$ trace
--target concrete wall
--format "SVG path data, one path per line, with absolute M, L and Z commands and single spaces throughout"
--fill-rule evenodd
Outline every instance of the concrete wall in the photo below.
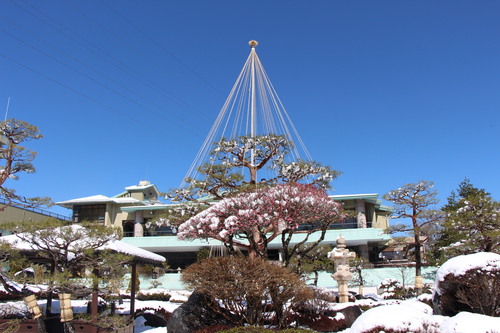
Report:
M 34 221 L 32 222 L 42 221 L 50 219 L 50 217 L 45 215 L 34 212 L 20 208 L 11 206 L 9 206 L 4 209 L 5 210 L 0 212 L 0 222 L 15 222 Z

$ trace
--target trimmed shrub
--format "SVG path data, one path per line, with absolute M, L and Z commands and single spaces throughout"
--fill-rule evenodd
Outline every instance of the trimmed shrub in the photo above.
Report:
M 334 318 L 330 317 L 326 315 L 321 314 L 313 317 L 305 315 L 299 315 L 297 319 L 301 326 L 306 326 L 315 331 L 320 332 L 334 332 L 345 329 L 347 325 L 346 324 L 345 320 L 341 319 L 338 320 Z
M 238 325 L 246 324 L 255 325 L 274 324 L 281 328 L 286 328 L 289 308 L 286 304 L 294 305 L 312 299 L 312 292 L 298 276 L 286 268 L 272 263 L 262 258 L 251 259 L 247 257 L 239 256 L 237 257 L 225 257 L 209 258 L 188 267 L 182 274 L 182 280 L 189 289 L 193 289 L 200 293 L 204 294 L 217 301 L 222 307 L 236 315 L 231 321 Z
M 161 307 L 156 308 L 146 307 L 144 308 L 139 309 L 141 310 L 136 310 L 134 316 L 135 317 L 139 316 L 146 312 L 152 312 L 156 315 L 160 316 L 166 321 L 168 321 L 170 318 L 172 314 L 172 313 L 168 311 Z
M 143 293 L 139 292 L 136 297 L 137 300 L 143 300 L 141 301 L 148 300 L 168 301 L 169 301 L 171 297 L 171 295 L 167 293 L 162 292 L 150 293 Z

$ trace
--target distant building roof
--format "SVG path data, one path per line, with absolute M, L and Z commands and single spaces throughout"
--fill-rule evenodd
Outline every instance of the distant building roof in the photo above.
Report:
M 76 204 L 93 204 L 113 202 L 119 204 L 140 204 L 141 201 L 131 197 L 121 198 L 112 198 L 102 195 L 95 195 L 81 198 L 73 199 L 56 203 L 56 204 L 66 208 L 72 208 Z
M 393 208 L 389 206 L 384 205 L 380 204 L 383 202 L 379 199 L 379 194 L 377 193 L 372 193 L 370 194 L 360 194 L 338 195 L 330 195 L 329 197 L 334 200 L 338 201 L 355 200 L 360 199 L 375 204 L 377 209 L 385 211 L 392 212 Z

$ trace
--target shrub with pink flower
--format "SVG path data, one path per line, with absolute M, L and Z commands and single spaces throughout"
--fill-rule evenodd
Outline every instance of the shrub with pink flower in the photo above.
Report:
M 232 245 L 246 249 L 252 257 L 265 256 L 268 242 L 280 235 L 285 231 L 293 231 L 301 224 L 309 224 L 312 230 L 340 221 L 343 217 L 341 204 L 330 199 L 327 195 L 325 190 L 312 185 L 294 183 L 260 188 L 252 192 L 241 193 L 220 201 L 188 220 L 179 227 L 178 237 L 182 239 L 214 238 L 228 245 Z

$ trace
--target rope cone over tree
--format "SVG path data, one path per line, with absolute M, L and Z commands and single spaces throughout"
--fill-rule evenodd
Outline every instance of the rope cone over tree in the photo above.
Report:
M 230 251 L 235 246 L 247 250 L 251 257 L 266 257 L 268 243 L 280 236 L 284 249 L 285 266 L 289 264 L 292 255 L 308 253 L 324 239 L 326 231 L 332 223 L 341 221 L 343 217 L 341 205 L 329 199 L 326 191 L 340 172 L 312 160 L 297 131 L 269 79 L 255 51 L 257 41 L 250 41 L 251 52 L 226 101 L 180 188 L 171 190 L 167 197 L 174 203 L 169 212 L 160 218 L 179 229 L 178 237 L 183 239 L 214 238 L 224 243 Z M 305 237 L 296 245 L 290 246 L 292 234 L 303 233 Z M 320 230 L 320 237 L 313 242 L 306 243 L 310 234 Z M 298 224 L 307 224 L 306 230 L 297 230 Z

